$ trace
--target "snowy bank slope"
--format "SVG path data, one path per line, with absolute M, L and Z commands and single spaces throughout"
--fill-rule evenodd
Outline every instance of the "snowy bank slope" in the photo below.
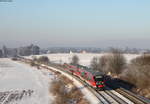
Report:
M 21 96 L 24 91 L 33 91 L 32 95 L 28 94 L 30 93 L 25 94 L 23 94 L 27 96 L 23 96 L 21 100 L 19 100 L 11 102 L 11 104 L 50 104 L 50 103 L 53 98 L 53 96 L 50 97 L 49 90 L 49 84 L 50 80 L 48 79 L 52 78 L 52 74 L 43 74 L 44 72 L 31 67 L 25 64 L 20 63 L 12 61 L 9 59 L 0 59 L 0 95 L 1 93 L 1 92 L 5 92 L 7 91 L 12 93 L 15 92 L 19 93 L 20 91 L 20 95 L 17 96 Z M 0 102 L 1 104 L 3 103 L 1 102 Z

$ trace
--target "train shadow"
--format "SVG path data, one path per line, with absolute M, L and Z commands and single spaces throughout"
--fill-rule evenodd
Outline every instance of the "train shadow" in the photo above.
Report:
M 106 87 L 100 89 L 96 89 L 97 91 L 101 91 L 114 90 L 121 88 L 123 88 L 127 90 L 130 90 L 136 87 L 132 84 L 117 78 L 107 78 L 105 82 L 105 85 Z M 81 89 L 87 88 L 90 86 L 88 85 L 84 85 L 81 87 L 76 88 L 81 90 L 83 90 Z
M 105 90 L 115 90 L 119 88 L 123 88 L 127 90 L 130 90 L 136 87 L 134 85 L 130 83 L 125 81 L 118 78 L 107 78 L 105 84 L 107 86 L 112 89 L 106 89 L 105 87 Z

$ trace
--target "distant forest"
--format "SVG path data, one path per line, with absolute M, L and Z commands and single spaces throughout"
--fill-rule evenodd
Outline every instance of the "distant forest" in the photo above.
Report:
M 21 56 L 37 55 L 42 54 L 58 53 L 106 53 L 111 52 L 109 51 L 113 48 L 109 47 L 111 48 L 102 48 L 86 47 L 54 47 L 43 49 L 42 50 L 39 46 L 31 44 L 32 45 L 16 48 L 9 48 L 5 46 L 3 46 L 0 50 L 0 58 L 10 57 Z M 149 49 L 145 49 L 129 48 L 127 47 L 123 49 L 118 49 L 120 50 L 124 53 L 136 54 L 143 53 L 150 53 L 150 50 Z

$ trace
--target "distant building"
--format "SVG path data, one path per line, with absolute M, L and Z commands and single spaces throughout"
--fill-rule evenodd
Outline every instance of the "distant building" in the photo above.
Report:
M 49 50 L 45 53 L 48 54 L 53 53 Z
M 3 56 L 3 52 L 0 48 L 0 58 L 4 57 Z
M 38 46 L 31 44 L 30 46 L 20 47 L 18 50 L 18 54 L 22 56 L 36 55 L 39 55 L 40 53 L 40 48 Z
M 79 52 L 83 54 L 87 53 L 85 50 L 81 50 L 83 51 Z
M 29 47 L 20 47 L 18 50 L 18 54 L 22 56 L 26 56 L 31 55 L 31 51 Z
M 0 49 L 0 58 L 5 57 L 3 58 L 8 57 L 15 57 L 19 55 L 22 56 L 37 55 L 41 54 L 40 53 L 40 47 L 36 45 L 30 44 L 32 45 L 18 48 L 8 48 L 5 46 L 4 45 L 2 49 Z
M 4 57 L 8 57 L 8 51 L 6 47 L 7 46 L 3 46 L 2 50 L 3 56 Z
M 17 55 L 17 48 L 8 48 L 7 51 L 7 57 L 16 57 Z
M 40 51 L 40 48 L 39 47 L 35 45 L 36 46 L 32 45 L 31 50 L 31 54 L 34 55 L 39 55 Z
M 71 51 L 68 53 L 72 54 L 74 52 Z

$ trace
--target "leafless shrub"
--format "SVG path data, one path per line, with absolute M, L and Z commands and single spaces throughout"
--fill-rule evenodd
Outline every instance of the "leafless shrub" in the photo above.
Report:
M 34 61 L 31 61 L 30 64 L 30 66 L 35 66 L 36 65 Z
M 79 64 L 79 57 L 76 55 L 75 55 L 72 57 L 71 64 L 76 64 L 74 65 Z
M 39 60 L 38 59 L 36 56 L 32 56 L 32 60 L 35 61 Z
M 94 57 L 91 62 L 91 67 L 96 70 L 100 71 L 107 74 L 108 72 L 112 72 L 110 73 L 117 75 L 121 73 L 122 72 L 126 65 L 126 61 L 124 57 L 121 52 L 122 51 L 116 50 L 118 49 L 113 49 L 111 53 L 107 55 L 105 55 L 99 58 Z
M 130 65 L 129 65 L 127 70 L 126 71 L 125 75 L 124 76 L 125 80 L 126 80 L 135 85 L 136 85 L 136 87 L 144 89 L 145 88 L 149 88 L 150 86 L 150 79 L 149 81 L 150 75 L 150 56 L 144 55 L 143 56 L 137 57 L 138 58 L 132 60 Z
M 112 73 L 117 75 L 121 73 L 123 70 L 124 68 L 125 70 L 126 62 L 126 61 L 122 53 L 119 49 L 112 49 L 110 56 L 109 54 L 107 61 L 108 59 L 108 68 L 109 66 L 108 70 Z
M 14 61 L 17 61 L 19 59 L 16 57 L 10 58 Z
M 136 64 L 145 65 L 150 65 L 150 55 L 146 54 L 143 55 L 132 60 L 131 61 L 132 64 Z
M 95 57 L 94 57 L 91 62 L 91 68 L 96 71 L 99 71 L 104 73 L 108 73 L 107 69 L 108 65 L 108 56 L 105 55 L 99 58 Z
M 50 62 L 48 57 L 46 56 L 41 56 L 37 59 L 36 59 L 39 63 L 48 64 Z
M 109 67 L 110 67 L 108 62 L 109 62 L 110 55 L 106 55 L 102 56 L 99 60 L 99 67 L 100 71 L 106 74 L 109 72 L 110 72 Z
M 97 71 L 101 70 L 99 68 L 99 58 L 95 57 L 93 57 L 93 59 L 91 61 L 91 68 L 96 71 Z

